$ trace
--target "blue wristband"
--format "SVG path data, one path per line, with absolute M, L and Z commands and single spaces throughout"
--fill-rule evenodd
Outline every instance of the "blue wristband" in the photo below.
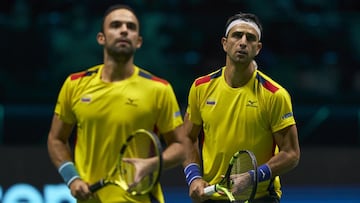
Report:
M 63 165 L 62 163 L 58 169 L 58 171 L 62 177 L 67 186 L 69 186 L 71 182 L 80 177 L 75 167 L 73 162 L 64 162 Z
M 271 177 L 271 170 L 267 164 L 264 164 L 259 167 L 258 167 L 257 171 L 258 175 L 258 182 L 262 182 L 270 179 Z M 252 179 L 254 179 L 254 170 L 250 170 L 249 173 L 250 174 Z
M 189 164 L 185 167 L 184 172 L 186 177 L 186 181 L 188 185 L 189 186 L 192 182 L 194 180 L 198 178 L 202 178 L 199 165 L 195 163 L 191 163 Z

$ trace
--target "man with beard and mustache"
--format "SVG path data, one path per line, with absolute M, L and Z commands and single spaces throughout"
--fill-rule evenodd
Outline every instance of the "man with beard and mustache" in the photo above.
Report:
M 103 64 L 97 65 L 79 73 L 70 74 L 65 81 L 58 96 L 47 144 L 50 158 L 78 202 L 96 203 L 101 202 L 165 202 L 160 185 L 156 185 L 150 194 L 144 195 L 132 196 L 119 187 L 109 185 L 92 194 L 89 190 L 89 186 L 104 177 L 113 167 L 119 155 L 121 145 L 125 142 L 126 137 L 136 129 L 145 129 L 153 131 L 164 138 L 167 146 L 163 153 L 163 168 L 173 167 L 184 161 L 183 141 L 179 135 L 179 131 L 183 122 L 179 106 L 171 85 L 165 80 L 155 76 L 134 64 L 134 55 L 136 50 L 142 46 L 142 39 L 139 30 L 139 22 L 133 10 L 125 5 L 115 5 L 108 8 L 104 15 L 101 31 L 97 35 L 97 42 L 103 46 L 104 60 Z M 73 151 L 70 145 L 71 133 L 76 125 L 76 141 Z M 141 169 L 145 174 L 153 169 L 151 162 L 144 162 Z
M 262 27 L 256 15 L 249 13 L 239 13 L 230 17 L 226 23 L 224 35 L 222 39 L 222 47 L 226 54 L 226 65 L 207 75 L 197 78 L 191 86 L 188 99 L 188 106 L 184 120 L 184 130 L 186 134 L 194 143 L 189 151 L 186 160 L 183 164 L 187 182 L 189 186 L 189 194 L 195 202 L 228 202 L 226 195 L 219 193 L 208 196 L 204 193 L 204 188 L 219 182 L 225 174 L 229 161 L 234 153 L 240 150 L 248 150 L 253 152 L 257 158 L 258 166 L 259 182 L 254 202 L 261 202 L 276 203 L 280 201 L 281 193 L 279 176 L 291 170 L 297 166 L 300 156 L 297 130 L 292 108 L 291 99 L 286 89 L 259 70 L 254 59 L 263 47 L 261 41 Z M 233 185 L 232 192 L 240 196 L 242 189 L 250 186 L 254 171 L 250 170 L 232 179 Z

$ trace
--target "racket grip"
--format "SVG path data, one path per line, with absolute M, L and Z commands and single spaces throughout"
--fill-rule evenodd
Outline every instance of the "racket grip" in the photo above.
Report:
M 94 184 L 89 186 L 89 190 L 93 193 L 95 192 L 104 186 L 104 180 L 102 180 L 98 181 L 98 182 Z
M 215 193 L 216 192 L 216 188 L 215 185 L 210 185 L 212 186 L 209 186 L 205 188 L 204 187 L 204 191 L 205 195 L 209 196 Z

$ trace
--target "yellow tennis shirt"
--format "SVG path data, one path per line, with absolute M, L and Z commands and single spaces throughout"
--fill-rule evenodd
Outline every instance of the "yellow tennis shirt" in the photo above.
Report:
M 226 82 L 224 76 L 224 71 L 227 67 L 224 67 L 208 75 L 196 79 L 192 85 L 189 93 L 187 113 L 188 113 L 192 122 L 203 127 L 204 135 L 202 143 L 203 178 L 211 184 L 217 183 L 221 180 L 221 176 L 224 175 L 231 157 L 235 152 L 241 149 L 246 149 L 254 152 L 259 166 L 268 161 L 276 152 L 276 147 L 272 133 L 280 130 L 295 123 L 292 111 L 292 106 L 290 96 L 286 90 L 267 76 L 258 70 L 255 70 L 250 80 L 245 86 L 238 88 L 231 88 Z M 269 180 L 259 183 L 257 191 L 257 198 L 268 194 Z M 280 183 L 279 178 L 276 178 L 274 184 L 276 193 L 281 196 Z M 222 198 L 214 196 L 214 199 Z
M 76 142 L 74 152 L 75 165 L 82 179 L 92 184 L 105 176 L 115 167 L 116 161 L 119 155 L 121 145 L 125 142 L 126 137 L 135 130 L 141 128 L 154 131 L 161 134 L 173 130 L 183 122 L 179 107 L 171 85 L 165 80 L 159 78 L 136 66 L 133 75 L 126 80 L 110 83 L 103 82 L 100 78 L 103 64 L 93 67 L 83 72 L 76 73 L 69 76 L 64 83 L 59 94 L 57 103 L 55 108 L 55 112 L 65 123 L 72 123 L 77 125 L 76 138 Z M 150 202 L 149 196 L 141 196 L 133 197 L 115 187 L 106 187 L 96 192 L 101 202 Z M 153 196 L 160 202 L 164 202 L 164 198 L 162 194 L 160 184 L 153 190 Z

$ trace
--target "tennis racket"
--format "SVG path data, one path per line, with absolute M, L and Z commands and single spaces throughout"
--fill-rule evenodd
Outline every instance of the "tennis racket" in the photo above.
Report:
M 231 202 L 244 202 L 251 203 L 254 199 L 256 193 L 258 180 L 257 167 L 257 163 L 255 155 L 251 151 L 245 150 L 240 150 L 233 155 L 230 161 L 225 175 L 219 183 L 214 185 L 209 186 L 204 189 L 204 193 L 207 195 L 211 195 L 216 192 L 226 195 Z M 248 172 L 252 170 L 254 172 L 252 177 Z
M 130 134 L 125 142 L 122 146 L 116 163 L 116 167 L 104 178 L 89 187 L 91 192 L 95 192 L 100 189 L 109 184 L 113 184 L 122 188 L 126 191 L 133 195 L 142 195 L 151 191 L 154 185 L 158 183 L 162 168 L 162 149 L 160 141 L 157 136 L 157 135 L 152 132 L 143 129 L 139 129 Z M 156 167 L 151 170 L 152 172 L 142 177 L 144 174 L 137 173 L 137 164 L 142 164 L 147 161 L 154 162 L 156 161 Z M 142 178 L 138 180 L 140 175 Z

